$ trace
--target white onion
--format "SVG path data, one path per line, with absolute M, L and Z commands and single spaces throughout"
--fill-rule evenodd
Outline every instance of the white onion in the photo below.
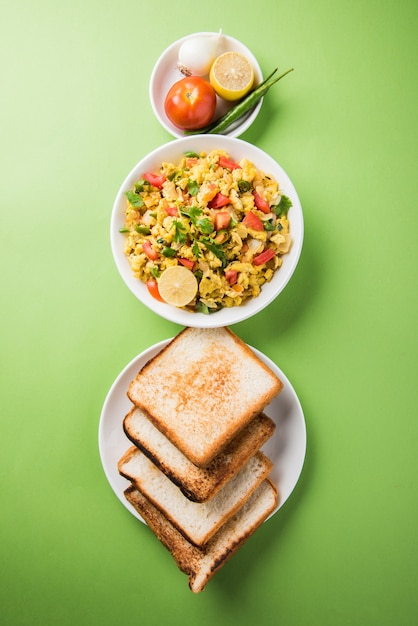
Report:
M 246 254 L 252 258 L 257 252 L 261 250 L 264 246 L 263 242 L 253 238 L 248 239 L 248 249 Z
M 183 42 L 179 49 L 178 58 L 178 67 L 182 73 L 187 76 L 191 75 L 202 76 L 208 75 L 212 64 L 216 57 L 220 39 L 223 35 L 221 30 L 218 35 L 212 36 L 198 36 L 192 37 Z
M 153 222 L 152 211 L 153 210 L 149 209 L 145 211 L 145 212 L 142 219 L 143 223 L 148 226 Z

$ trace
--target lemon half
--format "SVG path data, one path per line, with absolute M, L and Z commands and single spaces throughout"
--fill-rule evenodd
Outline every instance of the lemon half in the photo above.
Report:
M 215 60 L 211 67 L 209 79 L 217 94 L 222 98 L 229 101 L 238 100 L 248 93 L 252 87 L 254 82 L 254 71 L 251 62 L 243 54 L 236 52 L 230 51 L 222 54 Z
M 164 301 L 173 306 L 182 307 L 190 303 L 197 294 L 198 286 L 197 280 L 191 270 L 184 266 L 179 265 L 169 267 L 163 271 L 158 281 L 158 286 L 159 292 Z

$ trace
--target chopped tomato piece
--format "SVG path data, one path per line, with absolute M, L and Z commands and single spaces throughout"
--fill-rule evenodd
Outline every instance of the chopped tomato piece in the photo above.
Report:
M 164 302 L 164 301 L 160 295 L 158 287 L 158 284 L 156 280 L 151 280 L 147 281 L 146 285 L 150 294 L 156 299 L 162 302 Z
M 230 223 L 231 219 L 231 218 L 230 214 L 226 211 L 220 211 L 216 214 L 215 219 L 215 230 L 218 231 L 223 229 L 227 229 Z
M 271 209 L 269 203 L 259 194 L 255 191 L 253 191 L 254 201 L 256 208 L 265 213 L 270 213 Z
M 275 252 L 272 248 L 268 248 L 258 255 L 254 257 L 253 262 L 254 265 L 261 265 L 268 262 L 270 260 L 275 256 Z
M 167 206 L 163 208 L 169 216 L 177 217 L 179 213 L 178 208 L 179 207 L 173 206 Z
M 232 170 L 235 169 L 242 169 L 240 165 L 237 163 L 226 157 L 221 155 L 219 158 L 218 164 L 222 167 Z
M 194 166 L 199 160 L 199 158 L 197 157 L 187 157 L 185 161 L 185 164 L 186 168 L 190 168 Z
M 227 281 L 228 281 L 230 285 L 234 285 L 237 281 L 238 277 L 238 273 L 237 270 L 228 270 L 226 271 L 225 272 L 225 277 Z
M 157 174 L 150 173 L 146 173 L 143 175 L 143 179 L 145 180 L 155 187 L 160 188 L 162 188 L 163 184 L 166 180 L 166 175 L 164 174 L 157 175 Z
M 151 242 L 147 240 L 142 246 L 143 252 L 147 255 L 150 260 L 155 260 L 159 258 L 159 252 L 153 248 Z
M 214 196 L 214 198 L 208 203 L 208 207 L 214 209 L 220 208 L 230 204 L 230 200 L 229 197 L 219 192 Z
M 244 218 L 242 222 L 244 225 L 253 230 L 259 231 L 263 231 L 265 229 L 264 228 L 262 220 L 251 211 L 249 211 Z
M 178 258 L 178 261 L 183 265 L 190 269 L 192 272 L 194 267 L 195 262 L 192 260 L 184 258 Z

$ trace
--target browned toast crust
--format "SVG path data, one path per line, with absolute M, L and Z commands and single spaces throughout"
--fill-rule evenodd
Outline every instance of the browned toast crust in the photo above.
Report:
M 253 513 L 253 502 L 256 498 L 257 494 L 228 522 L 203 547 L 197 547 L 190 543 L 151 502 L 132 485 L 125 490 L 125 496 L 141 516 L 158 539 L 171 553 L 179 569 L 189 577 L 189 586 L 193 593 L 202 592 L 209 581 L 227 562 L 251 536 L 275 508 L 277 499 L 277 490 L 267 478 L 258 489 L 270 491 L 264 505 L 257 512 Z
M 253 418 L 262 411 L 281 390 L 284 384 L 254 353 L 247 345 L 228 328 L 203 329 L 185 328 L 157 355 L 144 366 L 129 386 L 128 396 L 134 404 L 144 411 L 152 422 L 191 462 L 200 467 L 206 467 Z
M 168 478 L 133 445 L 121 458 L 118 464 L 119 473 L 128 480 L 156 506 L 187 539 L 195 545 L 203 545 L 214 535 L 221 526 L 241 508 L 261 483 L 270 473 L 273 465 L 271 460 L 260 451 L 256 452 L 242 469 L 210 501 L 203 503 L 196 503 L 188 500 Z
M 174 445 L 167 439 L 163 448 L 160 440 L 165 436 L 157 434 L 157 441 L 151 441 L 151 437 L 144 435 L 135 423 L 135 417 L 138 413 L 138 408 L 133 408 L 126 416 L 123 423 L 124 431 L 130 441 L 136 446 L 167 476 L 175 483 L 186 497 L 195 502 L 205 502 L 214 496 L 224 484 L 234 476 L 246 462 L 274 433 L 276 426 L 272 419 L 262 413 L 258 415 L 246 425 L 226 447 L 221 453 L 214 458 L 206 468 L 201 468 L 190 462 L 180 451 L 174 450 L 176 461 L 179 456 L 181 461 L 173 463 L 164 453 L 167 447 Z

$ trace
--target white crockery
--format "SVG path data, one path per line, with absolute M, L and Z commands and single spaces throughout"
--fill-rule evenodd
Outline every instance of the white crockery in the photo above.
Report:
M 275 432 L 262 448 L 265 454 L 272 460 L 274 465 L 270 477 L 277 488 L 279 496 L 276 508 L 269 517 L 275 514 L 287 501 L 297 484 L 303 468 L 307 444 L 306 424 L 302 407 L 294 388 L 286 376 L 274 362 L 258 350 L 249 346 L 252 351 L 285 383 L 283 389 L 263 411 L 276 423 Z M 133 406 L 126 393 L 131 382 L 146 363 L 160 352 L 172 339 L 167 339 L 152 346 L 133 359 L 117 377 L 109 390 L 102 408 L 98 437 L 100 457 L 105 475 L 114 493 L 127 510 L 143 523 L 143 519 L 125 497 L 123 492 L 131 483 L 118 473 L 118 461 L 132 444 L 123 431 L 123 419 Z
M 238 138 L 216 135 L 197 135 L 175 140 L 157 148 L 139 161 L 124 180 L 117 194 L 112 211 L 110 233 L 112 251 L 117 268 L 124 282 L 134 295 L 147 307 L 163 318 L 183 326 L 202 327 L 213 327 L 230 326 L 253 316 L 269 305 L 283 290 L 292 276 L 298 263 L 302 249 L 304 229 L 302 208 L 296 191 L 289 177 L 280 165 L 270 156 L 257 147 Z M 283 264 L 274 274 L 272 280 L 262 286 L 260 296 L 246 300 L 242 305 L 224 309 L 208 315 L 180 309 L 159 301 L 152 297 L 145 284 L 134 276 L 124 251 L 125 235 L 119 232 L 124 223 L 126 200 L 125 192 L 133 187 L 135 182 L 141 178 L 145 172 L 158 172 L 162 162 L 178 163 L 186 151 L 207 152 L 216 149 L 225 150 L 235 162 L 247 157 L 259 169 L 272 176 L 278 181 L 281 191 L 290 198 L 293 204 L 288 213 L 292 246 L 289 253 L 283 255 Z
M 162 126 L 174 137 L 184 137 L 183 131 L 172 124 L 165 113 L 164 104 L 166 95 L 173 84 L 184 77 L 177 66 L 178 52 L 183 42 L 197 36 L 210 37 L 218 36 L 218 33 L 208 32 L 201 32 L 189 35 L 173 43 L 161 55 L 152 70 L 149 87 L 149 95 L 153 111 Z M 229 51 L 239 52 L 246 56 L 253 66 L 255 79 L 253 84 L 258 85 L 263 79 L 262 71 L 256 59 L 249 49 L 235 38 L 222 34 L 217 54 Z M 260 100 L 255 107 L 225 130 L 222 134 L 234 137 L 240 136 L 254 122 L 261 108 L 262 100 Z M 235 103 L 228 103 L 217 96 L 217 105 L 214 116 L 216 120 L 227 111 Z

